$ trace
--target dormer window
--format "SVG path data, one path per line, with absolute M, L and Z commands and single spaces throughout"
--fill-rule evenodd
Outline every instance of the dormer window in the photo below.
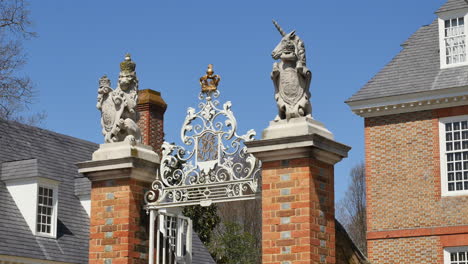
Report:
M 466 62 L 466 45 L 465 41 L 466 37 L 465 34 L 464 17 L 458 17 L 460 18 L 449 19 L 445 20 L 444 25 L 445 26 L 444 33 L 444 39 L 446 54 L 445 52 L 446 62 L 447 66 L 448 65 Z
M 53 188 L 44 186 L 39 186 L 38 193 L 37 213 L 36 230 L 37 234 L 45 235 L 49 235 L 49 236 L 54 234 L 55 226 L 55 217 L 54 217 L 56 209 L 55 210 L 56 202 L 55 195 L 55 191 Z
M 440 56 L 441 64 L 441 68 L 446 68 L 459 66 L 464 65 L 468 65 L 467 57 L 466 34 L 467 31 L 465 22 L 467 18 L 465 13 L 456 13 L 444 14 L 439 16 Z
M 22 160 L 1 163 L 1 179 L 5 184 L 16 205 L 31 231 L 34 235 L 51 238 L 56 238 L 57 229 L 58 195 L 59 182 L 53 179 L 41 177 L 38 170 L 38 160 L 34 159 Z

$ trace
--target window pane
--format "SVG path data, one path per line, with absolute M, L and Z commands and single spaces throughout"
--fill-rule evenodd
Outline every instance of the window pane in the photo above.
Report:
M 454 174 L 452 173 L 448 173 L 448 181 L 454 181 Z

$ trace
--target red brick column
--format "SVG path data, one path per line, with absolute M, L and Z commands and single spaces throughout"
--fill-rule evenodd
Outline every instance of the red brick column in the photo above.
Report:
M 281 264 L 330 263 L 336 263 L 335 252 L 334 182 L 334 164 L 346 156 L 350 148 L 334 141 L 315 134 L 314 135 L 255 141 L 246 143 L 250 152 L 263 161 L 262 174 L 262 263 Z
M 149 188 L 149 183 L 139 181 L 134 179 L 127 178 L 112 180 L 96 181 L 92 182 L 91 201 L 90 238 L 89 259 L 89 263 L 124 264 L 122 263 L 142 264 L 147 263 L 148 243 L 148 235 L 146 232 L 146 228 L 143 224 L 147 217 L 141 209 L 144 203 L 143 196 L 144 192 Z
M 291 261 L 291 263 L 335 263 L 335 235 L 333 179 L 333 166 L 312 158 L 300 158 L 279 162 L 281 161 L 264 162 L 262 171 L 263 242 L 263 263 L 277 263 L 283 261 Z
M 156 176 L 155 171 L 159 164 L 159 159 L 156 153 L 148 146 L 139 144 L 133 146 L 125 142 L 102 144 L 98 150 L 93 154 L 93 160 L 77 164 L 80 172 L 92 181 L 91 196 L 90 235 L 89 250 L 89 264 L 143 264 L 148 262 L 148 217 L 144 209 L 144 194 Z
M 137 107 L 140 117 L 138 122 L 142 135 L 142 143 L 149 146 L 153 147 L 153 150 L 159 154 L 161 154 L 161 146 L 164 140 L 164 114 L 167 108 L 167 104 L 166 103 L 161 96 L 162 93 L 149 89 L 139 91 L 139 95 Z

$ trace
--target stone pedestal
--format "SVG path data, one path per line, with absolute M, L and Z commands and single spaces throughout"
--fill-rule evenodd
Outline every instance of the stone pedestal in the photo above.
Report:
M 249 152 L 253 154 L 263 162 L 262 175 L 262 263 L 335 263 L 335 230 L 334 197 L 334 164 L 346 157 L 350 147 L 334 141 L 333 136 L 322 124 L 309 118 L 302 118 L 296 120 L 272 122 L 268 128 L 263 132 L 264 139 L 246 143 Z
M 147 217 L 143 209 L 144 202 L 143 195 L 150 187 L 151 182 L 155 180 L 159 157 L 150 147 L 140 144 L 133 146 L 126 142 L 101 144 L 99 149 L 93 155 L 93 160 L 77 164 L 79 171 L 92 181 L 91 200 L 89 263 L 123 263 L 142 264 L 148 262 L 148 250 Z

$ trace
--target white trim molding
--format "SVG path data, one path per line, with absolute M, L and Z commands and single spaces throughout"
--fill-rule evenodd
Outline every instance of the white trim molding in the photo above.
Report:
M 468 180 L 464 180 L 468 177 L 468 115 L 449 117 L 439 119 L 440 168 L 441 186 L 441 196 L 453 196 L 468 195 L 468 190 L 465 186 Z M 459 183 L 461 186 L 461 190 L 457 190 Z M 446 129 L 446 124 L 449 124 L 450 129 Z M 447 146 L 448 143 L 451 146 Z M 453 186 L 449 186 L 450 183 Z
M 403 95 L 382 97 L 374 99 L 347 102 L 353 113 L 362 117 L 372 117 L 396 114 L 429 110 L 452 107 L 466 105 L 468 105 L 468 86 L 463 87 L 444 89 Z

